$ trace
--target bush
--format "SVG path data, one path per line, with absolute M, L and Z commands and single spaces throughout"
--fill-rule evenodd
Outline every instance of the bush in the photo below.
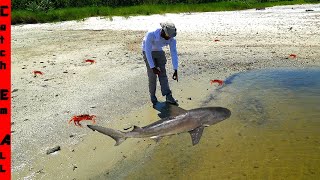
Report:
M 41 0 L 39 1 L 32 1 L 27 4 L 26 9 L 27 10 L 34 12 L 41 12 L 39 11 L 47 12 L 52 9 L 54 9 L 53 3 L 49 0 Z

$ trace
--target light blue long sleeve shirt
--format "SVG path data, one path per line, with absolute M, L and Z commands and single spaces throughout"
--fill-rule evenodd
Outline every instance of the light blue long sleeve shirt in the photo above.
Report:
M 173 68 L 175 70 L 179 69 L 178 68 L 178 57 L 176 47 L 176 39 L 173 37 L 168 40 L 165 40 L 165 39 L 161 37 L 161 29 L 156 29 L 155 31 L 151 31 L 147 32 L 147 33 L 143 40 L 142 47 L 142 48 L 146 55 L 150 68 L 154 68 L 155 67 L 154 62 L 152 58 L 152 51 L 160 51 L 164 50 L 162 48 L 165 46 L 169 45 L 172 62 Z

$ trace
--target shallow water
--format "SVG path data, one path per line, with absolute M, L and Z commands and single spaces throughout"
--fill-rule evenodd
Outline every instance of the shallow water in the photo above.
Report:
M 226 80 L 225 85 L 217 89 L 203 102 L 203 106 L 223 106 L 229 108 L 232 112 L 231 118 L 213 126 L 206 128 L 200 142 L 197 146 L 191 146 L 191 140 L 188 133 L 184 133 L 177 136 L 168 137 L 163 141 L 147 150 L 143 157 L 135 157 L 119 163 L 116 169 L 103 175 L 102 179 L 107 177 L 113 179 L 317 179 L 320 175 L 320 69 L 273 69 L 275 70 L 252 71 L 233 75 Z

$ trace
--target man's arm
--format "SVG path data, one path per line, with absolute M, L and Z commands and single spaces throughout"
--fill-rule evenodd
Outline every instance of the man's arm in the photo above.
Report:
M 174 70 L 178 70 L 178 58 L 176 46 L 176 39 L 173 38 L 169 45 L 170 49 L 170 52 L 172 60 L 173 68 Z
M 152 44 L 153 38 L 154 40 L 153 34 L 152 32 L 148 32 L 146 36 L 145 43 L 145 51 L 146 57 L 148 61 L 149 65 L 150 68 L 154 68 L 155 67 L 154 62 L 152 58 Z
M 172 77 L 175 81 L 176 79 L 178 83 L 178 72 L 177 74 L 178 66 L 178 57 L 176 47 L 176 40 L 174 39 L 173 38 L 170 44 L 169 43 L 170 48 L 170 52 L 172 60 L 173 67 L 174 71 L 174 73 Z

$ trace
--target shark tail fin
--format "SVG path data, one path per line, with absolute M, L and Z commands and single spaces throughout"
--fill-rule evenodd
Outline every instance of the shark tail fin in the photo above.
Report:
M 120 145 L 123 141 L 125 141 L 127 137 L 124 135 L 126 134 L 120 131 L 108 128 L 102 127 L 103 126 L 91 125 L 87 125 L 88 127 L 94 131 L 97 131 L 103 134 L 107 135 L 116 141 L 115 147 L 116 146 Z

